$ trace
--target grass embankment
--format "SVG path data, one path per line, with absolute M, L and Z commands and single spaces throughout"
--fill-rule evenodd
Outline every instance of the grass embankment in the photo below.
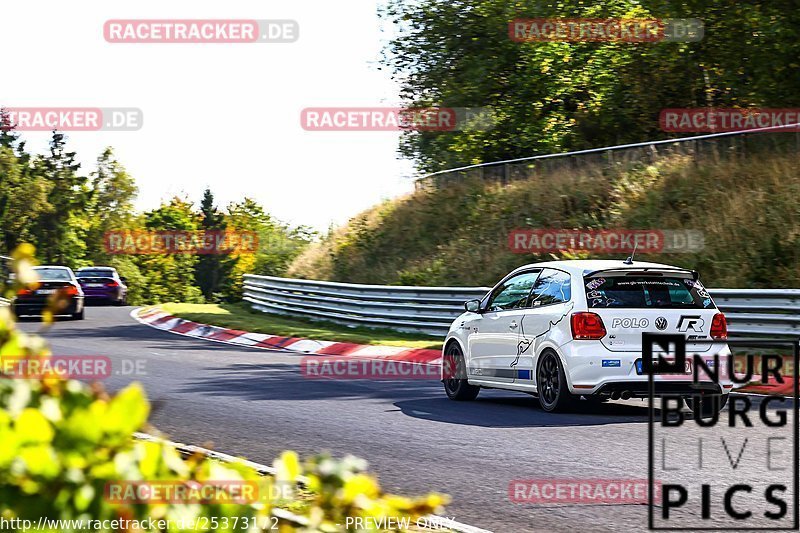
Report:
M 637 258 L 697 269 L 708 287 L 800 287 L 800 169 L 795 156 L 760 154 L 742 160 L 696 162 L 690 158 L 677 156 L 630 170 L 574 170 L 557 172 L 504 186 L 478 181 L 449 185 L 442 190 L 422 191 L 382 203 L 352 219 L 348 224 L 297 258 L 287 273 L 293 277 L 363 283 L 437 285 L 490 285 L 516 266 L 536 261 L 575 257 L 567 253 L 544 255 L 511 253 L 508 246 L 508 232 L 518 228 L 590 228 L 691 229 L 705 232 L 705 249 L 702 253 L 637 254 Z M 580 258 L 624 258 L 625 254 L 582 254 Z
M 253 311 L 245 303 L 221 304 L 201 304 L 168 303 L 157 306 L 166 312 L 191 321 L 251 332 L 283 336 L 364 344 L 402 346 L 412 348 L 424 348 L 441 349 L 441 341 L 429 336 L 400 333 L 392 331 L 364 328 L 355 328 L 324 322 L 308 321 L 300 319 L 277 316 Z

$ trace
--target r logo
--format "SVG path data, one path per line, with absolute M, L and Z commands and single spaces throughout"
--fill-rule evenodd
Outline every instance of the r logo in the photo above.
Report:
M 686 332 L 690 330 L 694 331 L 699 333 L 703 331 L 704 321 L 699 315 L 695 315 L 691 316 L 681 316 L 678 325 L 678 331 L 682 332 Z

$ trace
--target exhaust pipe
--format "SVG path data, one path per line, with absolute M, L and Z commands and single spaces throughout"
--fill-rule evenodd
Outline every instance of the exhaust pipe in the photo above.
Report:
M 612 393 L 611 391 L 610 398 L 613 400 L 618 400 L 620 397 L 620 393 L 617 391 L 613 391 Z
M 631 391 L 626 390 L 621 393 L 621 399 L 626 400 L 630 399 L 632 395 Z

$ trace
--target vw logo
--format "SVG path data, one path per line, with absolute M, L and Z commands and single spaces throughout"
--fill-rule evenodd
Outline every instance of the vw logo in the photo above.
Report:
M 655 326 L 656 326 L 658 330 L 664 330 L 667 328 L 668 324 L 666 318 L 662 317 L 658 317 L 655 321 Z

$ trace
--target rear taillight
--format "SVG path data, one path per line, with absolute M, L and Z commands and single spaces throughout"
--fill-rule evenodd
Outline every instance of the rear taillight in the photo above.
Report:
M 723 340 L 728 338 L 727 323 L 725 315 L 722 313 L 717 313 L 713 318 L 710 330 L 710 334 L 712 339 L 723 339 Z
M 112 281 L 107 283 L 106 282 L 106 287 L 116 287 L 120 285 L 115 281 Z
M 606 334 L 606 330 L 600 316 L 594 313 L 588 312 L 578 312 L 571 315 L 571 326 L 573 338 L 577 340 L 597 340 L 603 338 Z
M 24 288 L 22 288 L 17 291 L 17 295 L 20 296 L 27 296 L 32 294 L 33 292 L 32 290 Z
M 62 289 L 63 294 L 67 295 L 68 296 L 74 296 L 78 294 L 78 289 L 77 287 L 72 285 L 68 285 Z

